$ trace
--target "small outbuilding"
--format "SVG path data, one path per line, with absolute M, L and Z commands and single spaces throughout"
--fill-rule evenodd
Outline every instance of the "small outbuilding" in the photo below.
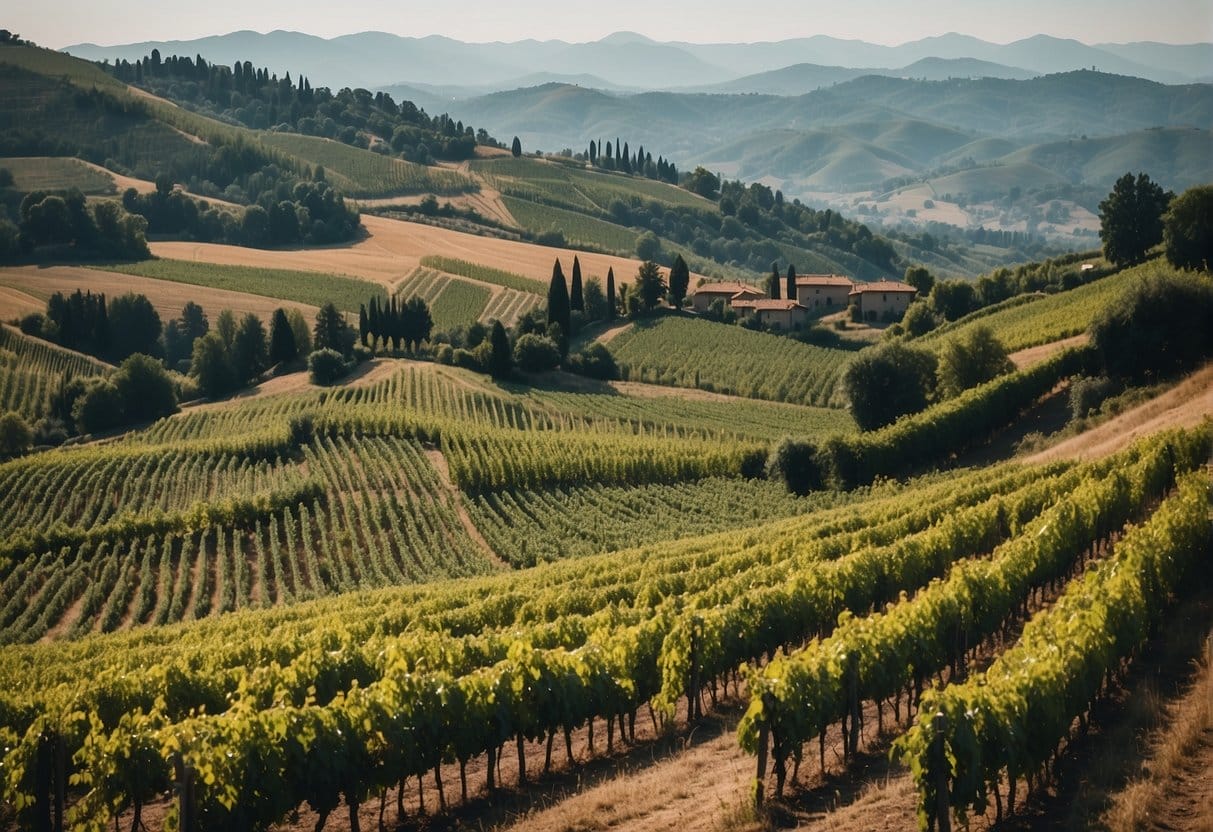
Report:
M 734 281 L 705 283 L 695 288 L 691 296 L 693 309 L 697 312 L 707 312 L 713 302 L 719 299 L 727 305 L 736 298 L 741 300 L 758 299 L 765 297 L 764 293 L 752 285 Z
M 791 331 L 802 327 L 806 321 L 808 310 L 796 300 L 780 300 L 763 298 L 761 299 L 737 299 L 732 302 L 732 307 L 740 319 L 747 320 L 755 317 L 764 325 L 772 329 Z

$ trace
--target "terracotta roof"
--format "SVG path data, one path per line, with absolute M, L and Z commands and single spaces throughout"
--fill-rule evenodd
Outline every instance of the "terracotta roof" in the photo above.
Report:
M 733 308 L 751 308 L 757 311 L 776 311 L 796 309 L 804 309 L 803 305 L 793 300 L 773 299 L 746 300 L 737 300 L 732 303 Z
M 893 281 L 882 280 L 864 283 L 857 283 L 849 294 L 860 294 L 866 292 L 901 293 L 917 293 L 914 287 L 904 283 Z
M 844 286 L 849 287 L 853 285 L 854 281 L 846 277 L 838 275 L 818 275 L 809 275 L 797 276 L 795 282 L 797 286 Z
M 737 282 L 713 282 L 704 284 L 694 289 L 694 294 L 721 294 L 730 296 L 742 293 L 761 295 L 764 293 L 753 285 Z

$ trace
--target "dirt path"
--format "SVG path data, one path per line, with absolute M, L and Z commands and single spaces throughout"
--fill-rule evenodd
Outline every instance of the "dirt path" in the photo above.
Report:
M 1122 449 L 1140 437 L 1171 428 L 1192 427 L 1213 416 L 1213 363 L 1191 375 L 1181 383 L 1153 399 L 1116 417 L 1089 431 L 1061 442 L 1024 459 L 1028 463 L 1067 459 L 1087 460 L 1103 457 Z
M 1012 353 L 1008 356 L 1018 369 L 1024 369 L 1040 362 L 1065 349 L 1086 344 L 1089 340 L 1089 335 L 1085 333 L 1046 344 L 1031 347 Z
M 606 344 L 610 343 L 615 337 L 632 327 L 632 322 L 624 321 L 605 330 L 597 336 L 594 340 L 599 343 Z
M 449 498 L 466 533 L 478 546 L 493 565 L 504 571 L 510 570 L 511 566 L 498 556 L 475 525 L 465 505 L 462 494 L 450 478 L 449 466 L 442 452 L 437 449 L 427 449 L 424 454 L 437 471 L 440 482 L 447 492 Z

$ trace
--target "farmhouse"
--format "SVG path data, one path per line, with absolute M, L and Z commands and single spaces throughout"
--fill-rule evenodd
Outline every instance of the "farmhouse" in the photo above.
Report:
M 800 275 L 795 279 L 796 300 L 809 311 L 823 309 L 832 310 L 843 309 L 848 305 L 850 293 L 854 285 L 853 281 L 843 275 Z
M 916 288 L 902 282 L 882 280 L 866 283 L 856 283 L 849 293 L 849 301 L 857 307 L 863 320 L 897 320 L 903 315 L 916 293 Z
M 692 296 L 692 305 L 694 310 L 698 312 L 706 312 L 714 301 L 721 299 L 727 304 L 734 299 L 760 299 L 765 297 L 764 293 L 748 283 L 735 282 L 720 282 L 704 283 L 695 289 Z
M 736 299 L 732 301 L 732 307 L 740 319 L 749 319 L 756 316 L 761 323 L 772 329 L 793 330 L 804 325 L 807 315 L 807 309 L 795 300 L 780 300 L 765 298 L 758 299 Z

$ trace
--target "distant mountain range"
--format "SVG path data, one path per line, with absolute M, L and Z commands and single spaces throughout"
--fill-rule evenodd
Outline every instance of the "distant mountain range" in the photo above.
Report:
M 793 96 L 855 75 L 805 70 L 804 65 L 910 77 L 990 77 L 1017 78 L 1089 68 L 1171 84 L 1213 80 L 1213 44 L 1174 45 L 1151 43 L 1089 45 L 1073 40 L 1040 35 L 1003 45 L 956 33 L 890 46 L 820 36 L 754 44 L 701 44 L 654 41 L 636 33 L 620 32 L 590 43 L 527 40 L 509 43 L 468 43 L 440 36 L 405 37 L 379 32 L 367 32 L 326 39 L 298 32 L 276 31 L 264 34 L 243 31 L 193 40 L 148 42 L 116 46 L 72 45 L 63 51 L 92 60 L 138 59 L 158 48 L 162 54 L 200 55 L 226 64 L 249 59 L 278 73 L 306 74 L 313 84 L 379 89 L 396 83 L 464 89 L 455 98 L 534 84 L 536 78 L 577 83 L 579 77 L 598 87 L 621 90 L 667 90 L 683 88 L 717 92 L 759 92 Z M 785 76 L 769 77 L 774 71 L 786 71 Z
M 765 181 L 790 197 L 824 192 L 861 194 L 900 182 L 929 178 L 949 194 L 988 199 L 1015 191 L 1073 186 L 1104 189 L 1125 170 L 1143 170 L 1177 191 L 1213 177 L 1213 44 L 1174 45 L 1146 43 L 1092 45 L 1041 35 L 1002 45 L 952 33 L 892 47 L 822 36 L 756 44 L 661 43 L 623 31 L 591 43 L 552 41 L 474 44 L 443 37 L 407 38 L 375 31 L 327 39 L 278 30 L 267 34 L 240 32 L 197 40 L 104 47 L 82 44 L 64 50 L 94 60 L 138 59 L 158 48 L 162 56 L 199 54 L 213 62 L 251 61 L 279 74 L 306 75 L 313 85 L 366 87 L 475 125 L 506 141 L 517 134 L 526 150 L 583 151 L 590 141 L 625 140 L 686 167 L 700 163 L 729 177 Z

